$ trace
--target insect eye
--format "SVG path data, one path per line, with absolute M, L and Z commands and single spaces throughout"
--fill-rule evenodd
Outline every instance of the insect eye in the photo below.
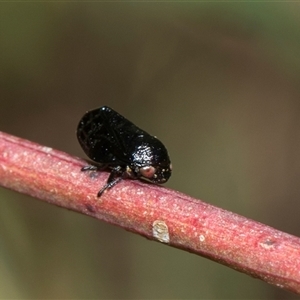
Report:
M 152 166 L 146 166 L 139 169 L 141 175 L 146 178 L 151 178 L 155 175 L 156 171 L 156 169 Z

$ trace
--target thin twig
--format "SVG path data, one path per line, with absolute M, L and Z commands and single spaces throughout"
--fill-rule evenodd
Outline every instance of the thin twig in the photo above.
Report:
M 213 206 L 178 192 L 166 188 L 145 183 L 135 180 L 124 180 L 112 189 L 105 192 L 101 198 L 97 198 L 97 192 L 107 179 L 108 172 L 80 172 L 81 167 L 87 165 L 85 161 L 71 156 L 65 153 L 43 146 L 0 132 L 0 185 L 7 188 L 29 195 L 56 205 L 82 213 L 110 223 L 139 234 L 149 239 L 158 241 L 208 258 L 287 290 L 300 294 L 300 239 L 267 226 Z

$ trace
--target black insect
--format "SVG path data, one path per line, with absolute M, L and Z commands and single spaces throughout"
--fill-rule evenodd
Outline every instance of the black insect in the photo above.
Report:
M 124 178 L 128 178 L 137 179 L 142 178 L 156 184 L 165 183 L 171 175 L 172 166 L 165 146 L 155 137 L 150 135 L 136 126 L 125 118 L 109 107 L 103 106 L 104 107 L 89 111 L 83 116 L 79 123 L 77 130 L 77 138 L 82 148 L 88 157 L 95 162 L 95 165 L 90 165 L 82 168 L 82 171 L 93 170 L 100 170 L 106 168 L 110 168 L 111 172 L 106 183 L 98 193 L 99 198 L 105 190 L 111 188 Z

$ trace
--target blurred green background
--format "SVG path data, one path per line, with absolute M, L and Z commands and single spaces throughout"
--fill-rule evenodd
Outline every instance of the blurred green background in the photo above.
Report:
M 130 2 L 126 3 L 72 2 L 25 3 L 1 2 L 0 7 L 0 130 L 85 158 L 75 136 L 76 125 L 86 110 L 107 104 L 150 133 L 159 137 L 168 148 L 173 164 L 173 174 L 166 186 L 295 235 L 300 235 L 299 216 L 300 88 L 300 3 L 224 3 L 220 2 L 178 3 Z M 294 295 L 209 260 L 153 242 L 91 218 L 77 214 L 1 188 L 0 193 L 0 298 L 63 298 L 192 299 L 297 299 Z

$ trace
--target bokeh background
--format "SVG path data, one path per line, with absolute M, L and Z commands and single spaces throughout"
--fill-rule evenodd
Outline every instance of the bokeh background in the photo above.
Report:
M 75 130 L 79 120 L 86 110 L 107 104 L 150 133 L 159 137 L 167 146 L 172 160 L 174 172 L 167 186 L 226 209 L 295 235 L 300 235 L 299 217 L 300 201 L 299 137 L 300 127 L 300 7 L 300 3 L 216 2 L 181 3 L 121 2 L 112 3 L 90 2 L 12 2 L 0 3 L 0 130 L 79 156 L 85 157 L 76 139 Z M 297 299 L 294 295 L 209 260 L 150 241 L 107 224 L 8 190 L 0 189 L 0 298 L 32 298 L 163 299 Z

